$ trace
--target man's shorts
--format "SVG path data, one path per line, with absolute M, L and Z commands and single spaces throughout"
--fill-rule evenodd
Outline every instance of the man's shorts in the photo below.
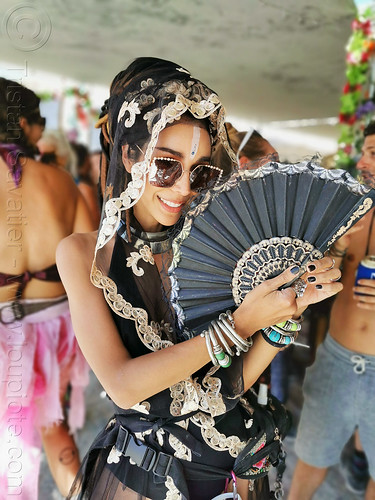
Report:
M 310 465 L 321 468 L 325 468 L 338 463 L 343 448 L 357 427 L 362 445 L 368 459 L 370 475 L 375 479 L 375 356 L 364 355 L 348 350 L 336 342 L 328 333 L 326 338 L 317 350 L 316 359 L 312 366 L 307 369 L 303 387 L 304 401 L 296 439 L 295 450 L 298 457 L 303 461 Z

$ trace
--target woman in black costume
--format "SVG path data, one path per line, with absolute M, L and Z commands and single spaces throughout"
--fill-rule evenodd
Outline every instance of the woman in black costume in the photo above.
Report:
M 75 331 L 84 354 L 115 406 L 115 415 L 93 443 L 72 489 L 70 498 L 95 499 L 210 499 L 222 493 L 236 457 L 245 446 L 251 425 L 243 410 L 244 395 L 278 351 L 256 331 L 300 315 L 307 305 L 337 293 L 342 286 L 335 282 L 340 273 L 330 268 L 333 260 L 326 258 L 314 263 L 316 281 L 297 299 L 293 288 L 277 289 L 293 278 L 299 269 L 288 270 L 251 291 L 230 319 L 240 344 L 254 334 L 254 345 L 243 355 L 219 360 L 221 365 L 213 367 L 210 340 L 199 335 L 189 339 L 189 332 L 179 330 L 169 299 L 170 287 L 167 270 L 171 261 L 171 243 L 186 209 L 192 203 L 198 203 L 197 194 L 220 183 L 230 173 L 210 164 L 211 154 L 217 144 L 222 143 L 234 165 L 235 156 L 229 145 L 224 126 L 225 114 L 217 95 L 183 68 L 171 62 L 153 58 L 139 58 L 115 77 L 101 117 L 103 156 L 101 178 L 103 197 L 103 212 L 99 232 L 69 237 L 60 244 L 57 255 L 59 270 L 68 294 Z M 239 483 L 241 498 L 266 498 L 268 486 L 260 480 L 251 494 L 247 482 Z

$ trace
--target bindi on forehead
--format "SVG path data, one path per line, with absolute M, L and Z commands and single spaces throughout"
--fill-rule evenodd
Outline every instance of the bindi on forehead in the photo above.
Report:
M 199 146 L 201 131 L 200 127 L 194 126 L 193 129 L 192 143 L 191 146 L 190 159 L 193 159 L 195 156 L 199 148 Z

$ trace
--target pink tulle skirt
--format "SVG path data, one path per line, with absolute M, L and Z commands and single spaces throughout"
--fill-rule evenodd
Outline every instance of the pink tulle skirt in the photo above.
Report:
M 89 368 L 80 350 L 73 332 L 67 299 L 60 303 L 61 298 L 52 300 L 49 307 L 8 325 L 0 324 L 0 441 L 1 445 L 0 462 L 0 500 L 17 497 L 23 500 L 35 500 L 38 496 L 38 481 L 41 446 L 39 430 L 64 420 L 62 400 L 68 384 L 71 385 L 70 407 L 68 415 L 68 423 L 71 434 L 83 426 L 85 414 L 84 389 L 88 382 Z M 20 301 L 24 304 L 38 303 L 39 299 Z M 8 304 L 0 303 L 0 308 Z

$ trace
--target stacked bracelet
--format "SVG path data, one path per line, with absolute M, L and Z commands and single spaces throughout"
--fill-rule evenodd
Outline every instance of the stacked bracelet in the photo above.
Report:
M 234 355 L 233 351 L 230 347 L 226 339 L 229 339 L 234 344 L 237 356 L 242 352 L 247 352 L 253 343 L 251 338 L 246 340 L 236 333 L 234 321 L 230 311 L 225 312 L 220 315 L 218 320 L 213 320 L 207 329 L 201 333 L 201 336 L 205 338 L 208 352 L 211 360 L 214 366 L 219 366 L 226 368 L 230 366 Z M 218 342 L 220 341 L 222 345 Z
M 208 330 L 209 335 L 213 346 L 213 350 L 214 356 L 218 364 L 224 368 L 230 367 L 231 363 L 231 357 L 227 354 L 225 354 L 223 349 L 218 342 L 215 336 L 213 327 L 211 325 Z
M 231 312 L 227 311 L 228 312 L 220 314 L 217 323 L 223 332 L 233 343 L 236 349 L 236 355 L 239 356 L 241 352 L 247 352 L 253 344 L 252 338 L 250 336 L 247 340 L 238 335 L 235 329 L 234 321 Z
M 224 336 L 219 326 L 216 321 L 212 321 L 211 324 L 220 341 L 226 350 L 226 351 L 230 356 L 234 356 L 234 354 L 233 352 L 226 341 Z
M 275 347 L 280 348 L 285 347 L 294 343 L 296 339 L 301 328 L 303 318 L 302 316 L 297 319 L 290 319 L 281 323 L 262 329 L 262 335 L 264 339 L 271 345 Z
M 278 348 L 285 347 L 293 343 L 296 337 L 292 335 L 284 335 L 278 331 L 276 331 L 273 326 L 262 329 L 262 335 L 265 340 L 273 346 Z

